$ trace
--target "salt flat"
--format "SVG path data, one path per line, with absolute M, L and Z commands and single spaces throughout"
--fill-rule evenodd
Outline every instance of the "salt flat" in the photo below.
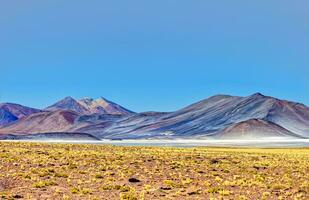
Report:
M 157 139 L 152 139 L 130 140 L 112 140 L 90 141 L 86 140 L 82 141 L 66 140 L 10 140 L 8 141 L 20 141 L 35 142 L 54 143 L 89 144 L 95 144 L 99 145 L 102 144 L 106 144 L 118 146 L 156 146 L 179 147 L 208 147 L 206 146 L 213 147 L 249 147 L 272 148 L 309 147 L 309 139 L 295 139 L 273 138 L 268 139 L 244 140 L 241 139 L 237 140 L 234 139 L 232 140 L 212 140 L 190 139 L 169 139 L 171 140 L 163 139 L 165 140 Z

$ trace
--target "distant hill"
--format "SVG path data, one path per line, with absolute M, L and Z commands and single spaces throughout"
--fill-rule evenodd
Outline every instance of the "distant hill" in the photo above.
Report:
M 0 107 L 0 127 L 3 126 L 7 125 L 19 119 L 17 118 L 19 117 L 17 117 L 8 111 L 4 109 L 1 109 Z
M 3 126 L 5 126 L 13 122 L 30 115 L 36 113 L 41 112 L 41 110 L 24 106 L 18 104 L 10 103 L 1 103 L 0 106 L 0 127 Z
M 79 100 L 75 100 L 75 99 L 71 97 L 67 97 L 63 99 L 50 106 L 45 109 L 47 111 L 68 110 L 73 111 L 79 114 L 107 114 L 120 115 L 124 115 L 133 113 L 133 112 L 119 105 L 101 97 L 97 99 L 87 98 L 86 98 Z
M 287 137 L 291 138 L 298 137 L 300 136 L 293 133 L 274 123 L 260 119 L 251 119 L 246 121 L 245 121 L 234 124 L 217 133 L 216 133 L 215 137 L 217 138 L 224 139 L 236 139 L 240 138 L 245 139 L 259 139 L 267 137 L 270 138 Z
M 309 137 L 309 108 L 302 104 L 291 102 L 270 97 L 258 93 L 245 97 L 241 97 L 225 95 L 217 95 L 201 101 L 179 110 L 175 112 L 167 113 L 162 115 L 144 116 L 137 114 L 118 120 L 117 122 L 101 131 L 96 130 L 92 133 L 98 134 L 102 137 L 108 138 L 157 137 L 175 137 L 186 138 L 213 137 L 226 128 L 234 124 L 252 119 L 261 119 L 275 124 L 301 137 Z
M 246 97 L 242 97 L 226 95 L 217 95 L 193 104 L 174 112 L 154 112 L 134 113 L 114 103 L 103 98 L 95 100 L 88 98 L 78 100 L 68 97 L 47 108 L 41 113 L 35 113 L 18 120 L 10 125 L 0 129 L 0 134 L 28 134 L 54 132 L 86 133 L 98 138 L 115 139 L 161 138 L 209 138 L 234 139 L 247 138 L 251 139 L 258 138 L 287 137 L 285 138 L 309 138 L 309 108 L 302 104 L 275 98 L 258 93 Z M 4 113 L 1 115 L 8 115 L 8 113 Z
M 68 129 L 67 128 L 72 126 L 73 125 L 75 120 L 78 116 L 78 114 L 72 111 L 64 110 L 58 110 L 60 111 L 48 112 L 41 112 L 33 114 L 21 119 L 16 123 L 14 123 L 9 126 L 5 127 L 2 129 L 0 129 L 0 133 L 4 130 L 8 133 L 21 134 L 34 133 L 57 132 L 64 132 Z

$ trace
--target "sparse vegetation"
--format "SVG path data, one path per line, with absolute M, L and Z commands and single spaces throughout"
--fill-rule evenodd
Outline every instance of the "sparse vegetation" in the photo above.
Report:
M 252 149 L 230 148 L 179 148 L 157 147 L 119 147 L 103 145 L 52 144 L 40 143 L 0 142 L 0 199 L 128 199 L 132 200 L 147 199 L 288 199 L 296 200 L 309 199 L 309 149 Z

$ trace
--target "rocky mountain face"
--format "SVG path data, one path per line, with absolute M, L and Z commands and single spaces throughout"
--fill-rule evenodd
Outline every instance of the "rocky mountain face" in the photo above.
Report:
M 181 137 L 185 138 L 206 137 L 213 137 L 229 126 L 252 119 L 261 119 L 275 124 L 291 132 L 296 134 L 301 137 L 309 137 L 309 117 L 308 119 L 309 108 L 303 105 L 270 97 L 258 93 L 247 97 L 239 97 L 224 95 L 217 95 L 191 105 L 175 112 L 168 113 L 151 116 L 142 116 L 138 114 L 121 119 L 115 123 L 101 131 L 93 129 L 88 131 L 94 133 L 106 138 L 123 138 L 146 137 Z
M 77 102 L 78 101 L 71 97 L 65 97 L 65 98 L 48 107 L 43 110 L 48 111 L 52 111 L 65 110 L 69 110 L 75 112 L 79 114 L 86 114 L 88 112 L 87 109 Z
M 235 139 L 239 138 L 246 139 L 258 139 L 267 137 L 268 138 L 288 137 L 290 138 L 299 137 L 299 135 L 293 133 L 274 123 L 261 119 L 252 119 L 245 121 L 234 124 L 216 133 L 215 137 L 217 138 L 224 139 Z
M 78 100 L 68 97 L 45 109 L 45 112 L 33 114 L 17 121 L 9 126 L 0 129 L 0 134 L 25 134 L 57 132 L 86 133 L 98 138 L 115 139 L 160 138 L 214 138 L 231 139 L 247 138 L 251 139 L 258 138 L 284 137 L 295 138 L 309 138 L 309 108 L 305 105 L 288 101 L 282 100 L 256 93 L 247 97 L 241 97 L 225 95 L 217 95 L 193 104 L 177 111 L 168 113 L 156 112 L 134 113 L 112 102 L 102 98 L 96 100 L 88 98 Z
M 41 112 L 41 110 L 28 107 L 17 104 L 9 103 L 1 103 L 0 106 L 0 127 L 2 127 L 8 125 L 13 122 L 35 113 Z
M 134 113 L 126 109 L 117 104 L 107 100 L 102 97 L 96 100 L 88 98 L 77 100 L 71 97 L 67 97 L 41 111 L 34 109 L 25 110 L 25 107 L 20 106 L 13 109 L 10 107 L 10 111 L 20 117 L 19 118 L 6 112 L 0 112 L 0 118 L 4 119 L 0 121 L 6 124 L 11 123 L 10 126 L 4 127 L 0 129 L 0 133 L 11 133 L 19 135 L 23 134 L 36 133 L 61 132 L 73 132 L 76 130 L 81 129 L 85 126 L 98 125 L 106 125 L 119 118 Z M 30 112 L 31 110 L 33 114 L 31 116 Z
M 73 125 L 75 120 L 78 116 L 78 114 L 72 111 L 66 110 L 57 110 L 59 111 L 50 112 L 46 112 L 48 111 L 33 114 L 21 119 L 16 123 L 14 123 L 9 126 L 0 129 L 0 133 L 7 132 L 5 133 L 10 133 L 18 135 L 22 134 L 35 133 L 59 132 L 65 132 L 67 129 Z
M 0 109 L 0 127 L 7 125 L 17 120 L 18 120 L 18 118 L 8 111 L 3 109 Z
M 86 98 L 79 100 L 75 100 L 75 99 L 71 97 L 67 97 L 63 99 L 50 106 L 45 109 L 47 111 L 68 110 L 73 111 L 79 114 L 80 115 L 103 114 L 120 115 L 124 115 L 133 113 L 133 112 L 129 110 L 124 108 L 117 104 L 107 100 L 102 97 L 98 98 L 99 99 Z

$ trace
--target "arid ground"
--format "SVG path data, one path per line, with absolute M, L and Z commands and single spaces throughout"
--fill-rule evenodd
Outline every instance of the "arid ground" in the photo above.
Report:
M 57 144 L 14 142 L 0 142 L 0 194 L 2 199 L 128 199 L 254 199 L 309 199 L 309 149 L 257 149 L 235 148 L 178 148 L 156 147 L 119 147 L 106 145 L 74 144 Z

